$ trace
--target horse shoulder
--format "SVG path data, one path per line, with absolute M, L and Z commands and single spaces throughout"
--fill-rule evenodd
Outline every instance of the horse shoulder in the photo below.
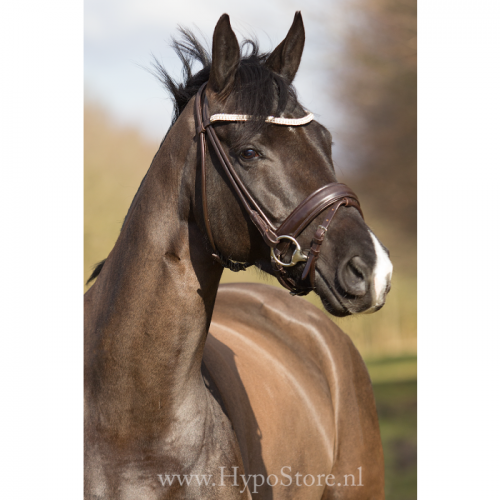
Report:
M 246 283 L 220 286 L 204 357 L 204 361 L 218 388 L 227 413 L 237 434 L 246 473 L 268 475 L 299 472 L 303 474 L 329 474 L 339 459 L 339 438 L 347 445 L 358 445 L 361 452 L 365 447 L 363 432 L 378 425 L 370 380 L 361 357 L 347 335 L 316 307 L 275 287 Z

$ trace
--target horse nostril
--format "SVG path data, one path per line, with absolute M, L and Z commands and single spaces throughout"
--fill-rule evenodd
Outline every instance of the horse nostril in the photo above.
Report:
M 354 296 L 361 297 L 367 293 L 367 284 L 366 280 L 367 272 L 367 267 L 363 260 L 358 255 L 349 260 L 342 271 L 342 279 L 345 291 Z

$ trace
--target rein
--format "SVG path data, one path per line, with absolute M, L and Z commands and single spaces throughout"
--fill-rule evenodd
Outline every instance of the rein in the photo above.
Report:
M 305 295 L 315 288 L 315 267 L 328 227 L 340 206 L 354 206 L 363 217 L 357 196 L 347 185 L 335 182 L 325 185 L 314 192 L 298 205 L 278 228 L 273 225 L 242 182 L 225 152 L 212 126 L 217 121 L 247 121 L 252 118 L 248 115 L 220 114 L 209 116 L 207 100 L 204 93 L 207 83 L 203 83 L 195 98 L 195 110 L 196 132 L 199 139 L 201 162 L 201 182 L 203 214 L 208 237 L 214 252 L 212 257 L 222 265 L 234 271 L 244 270 L 252 264 L 235 262 L 220 255 L 215 244 L 208 215 L 206 185 L 206 136 L 207 136 L 238 198 L 270 249 L 273 271 L 280 283 L 294 295 Z M 325 218 L 315 231 L 308 254 L 304 253 L 296 239 L 319 214 L 328 208 Z M 301 126 L 313 120 L 313 113 L 308 113 L 304 118 L 292 119 L 276 117 L 267 117 L 266 122 L 278 125 Z M 286 270 L 300 262 L 307 262 L 299 282 L 287 275 Z M 290 261 L 284 263 L 283 258 L 292 244 L 295 248 Z M 309 277 L 309 286 L 305 283 Z

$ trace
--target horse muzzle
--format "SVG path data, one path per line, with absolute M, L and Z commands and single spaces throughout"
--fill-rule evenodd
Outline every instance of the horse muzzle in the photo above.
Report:
M 322 259 L 319 263 L 317 271 L 317 291 L 327 311 L 336 316 L 344 316 L 362 313 L 374 313 L 384 306 L 387 294 L 390 290 L 393 266 L 391 262 L 387 251 L 373 234 L 368 229 L 372 245 L 368 255 L 362 257 L 363 251 L 354 251 L 337 262 L 335 272 L 325 266 L 326 261 Z

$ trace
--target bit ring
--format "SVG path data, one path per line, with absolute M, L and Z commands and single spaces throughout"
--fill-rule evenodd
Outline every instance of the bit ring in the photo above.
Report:
M 284 267 L 293 267 L 298 263 L 303 261 L 307 261 L 307 255 L 303 253 L 300 245 L 296 239 L 291 236 L 287 235 L 277 236 L 277 240 L 287 239 L 291 241 L 296 247 L 294 251 L 290 262 L 286 263 L 282 262 L 275 254 L 275 248 L 271 248 L 271 260 L 280 265 Z

